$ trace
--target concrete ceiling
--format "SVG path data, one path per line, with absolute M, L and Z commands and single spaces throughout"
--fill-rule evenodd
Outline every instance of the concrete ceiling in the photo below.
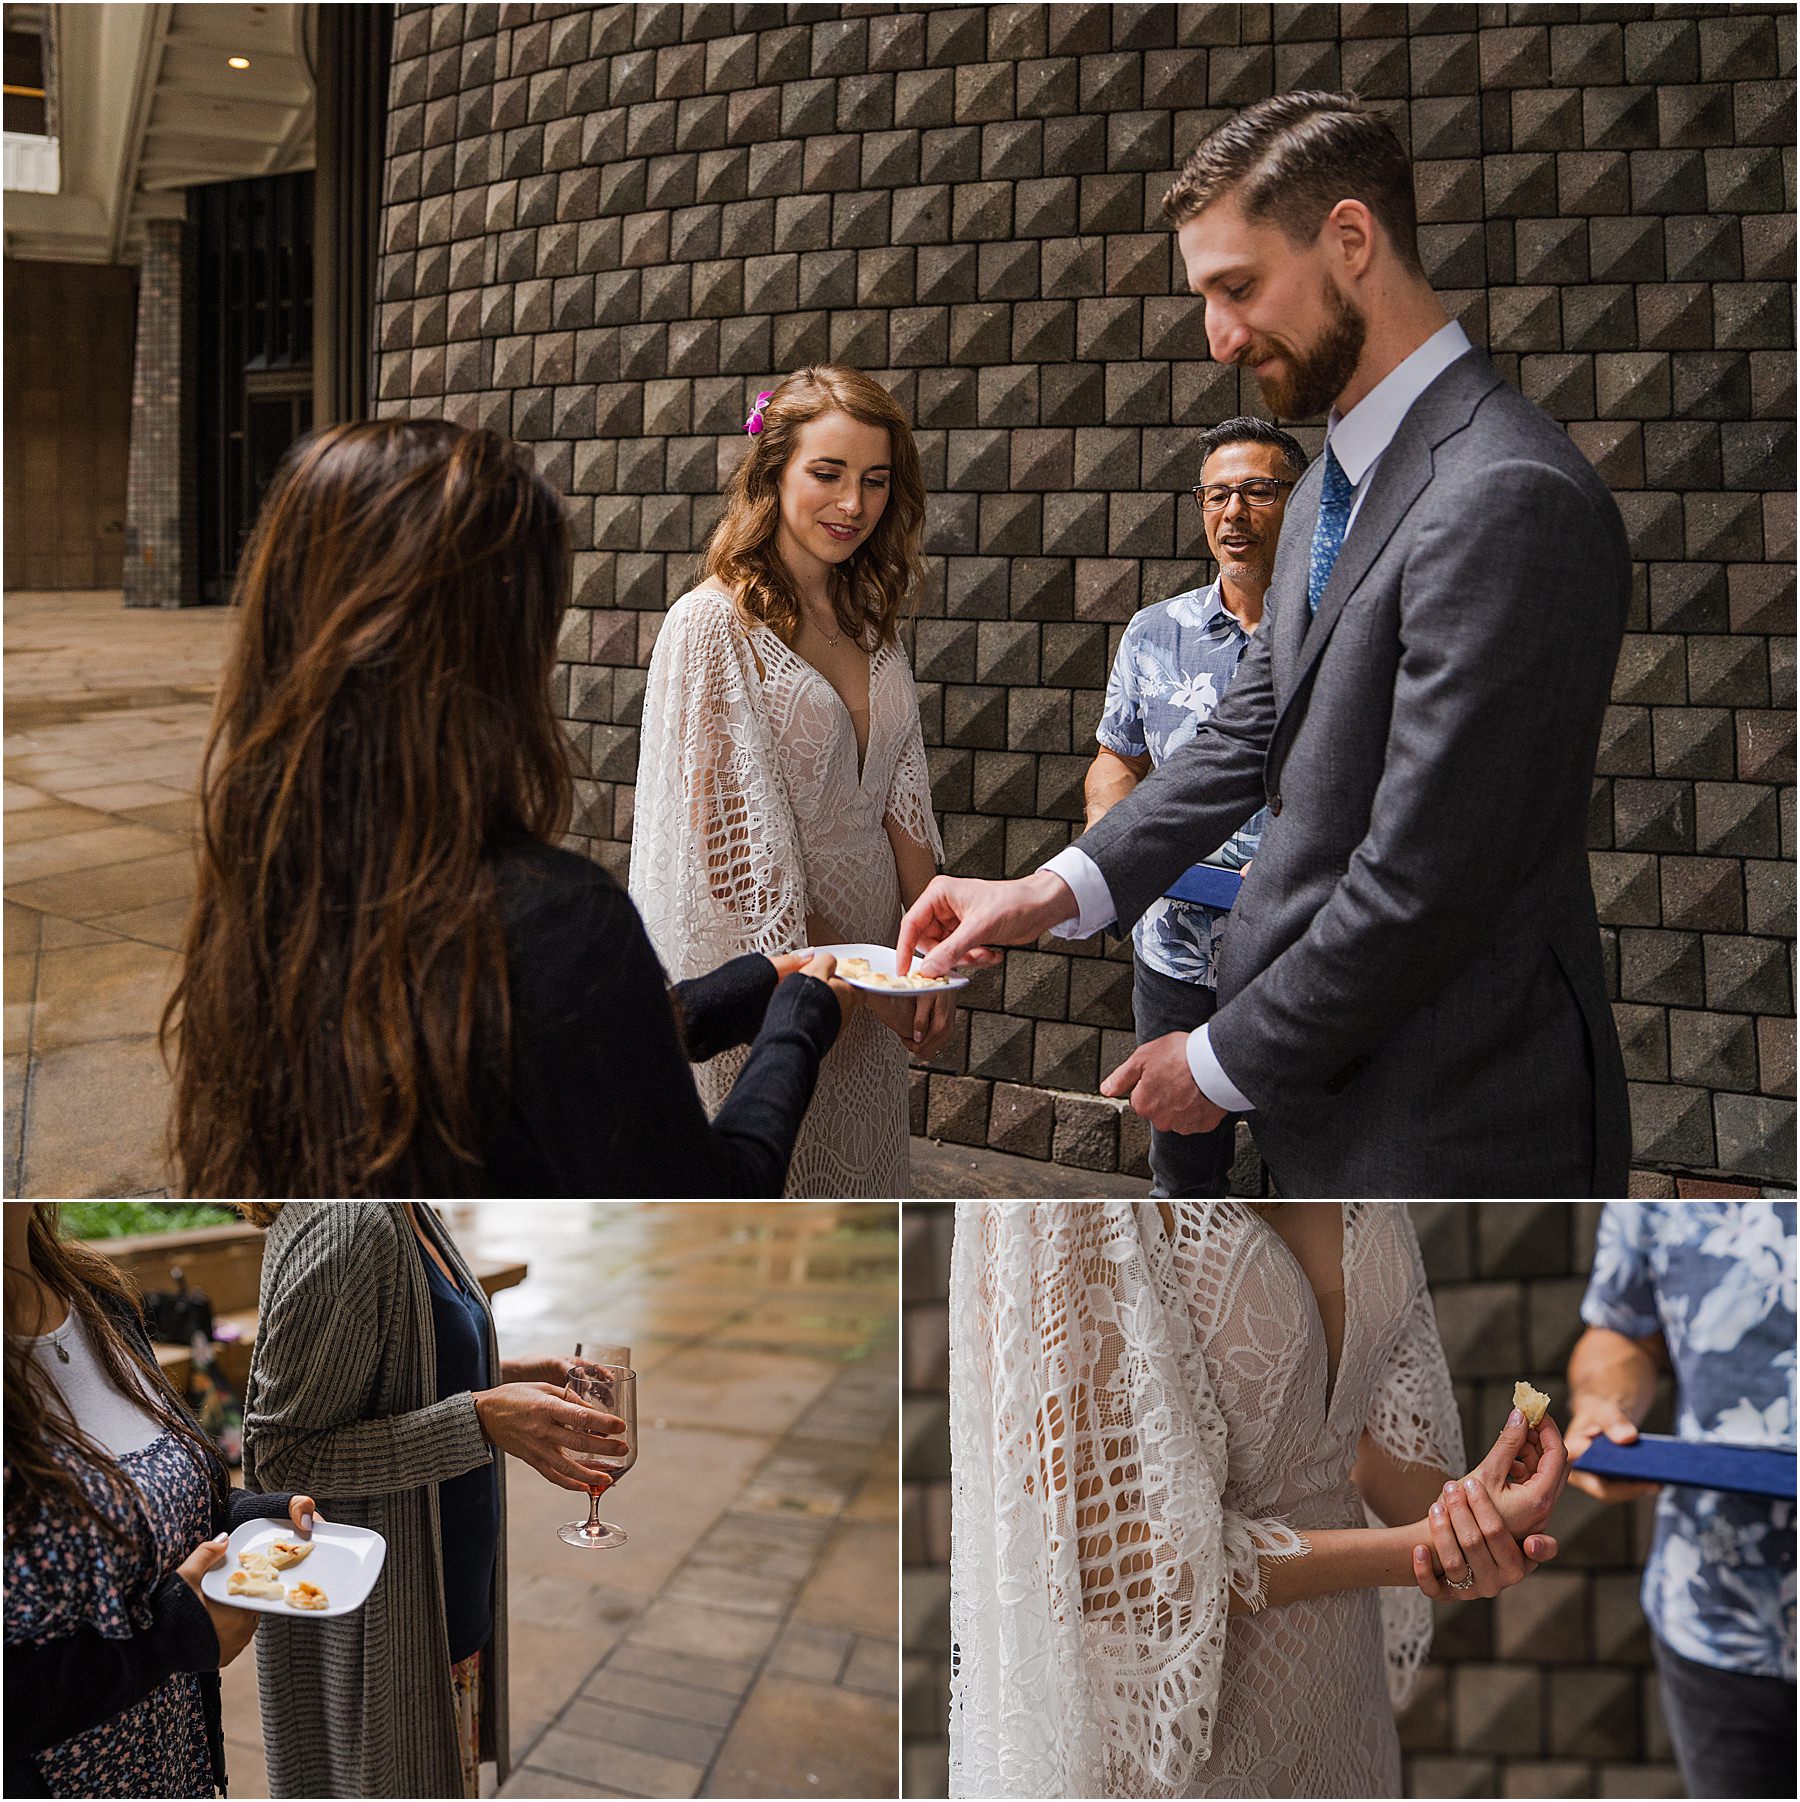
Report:
M 61 261 L 134 263 L 141 256 L 143 224 L 148 218 L 184 216 L 188 186 L 310 168 L 314 159 L 313 6 L 309 5 L 56 5 L 54 75 L 62 184 L 58 194 L 7 193 L 3 217 L 7 255 Z M 229 67 L 229 56 L 247 58 L 247 69 Z

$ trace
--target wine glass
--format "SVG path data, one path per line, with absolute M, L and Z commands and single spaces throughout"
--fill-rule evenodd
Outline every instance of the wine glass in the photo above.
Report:
M 576 1368 L 569 1373 L 564 1390 L 568 1399 L 623 1419 L 624 1454 L 571 1453 L 576 1460 L 605 1471 L 615 1482 L 636 1463 L 638 1440 L 635 1372 L 630 1367 L 629 1346 L 578 1344 L 575 1349 Z M 599 1511 L 602 1491 L 591 1489 L 587 1521 L 567 1523 L 558 1529 L 561 1541 L 585 1549 L 606 1549 L 628 1541 L 624 1529 L 601 1521 Z

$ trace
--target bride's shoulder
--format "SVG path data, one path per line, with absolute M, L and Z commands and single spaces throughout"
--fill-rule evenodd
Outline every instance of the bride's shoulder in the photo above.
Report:
M 744 637 L 743 622 L 739 611 L 729 592 L 721 586 L 706 584 L 682 594 L 669 608 L 658 633 L 658 644 L 666 639 L 692 650 L 709 649 L 716 652 L 735 651 Z
M 734 624 L 737 617 L 736 605 L 730 591 L 718 584 L 705 583 L 680 595 L 667 611 L 669 620 L 681 619 L 685 623 L 697 625 Z

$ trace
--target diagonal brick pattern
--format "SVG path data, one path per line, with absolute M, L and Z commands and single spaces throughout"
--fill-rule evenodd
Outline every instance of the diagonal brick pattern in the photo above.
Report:
M 1407 1796 L 1683 1796 L 1663 1723 L 1637 1587 L 1651 1532 L 1651 1502 L 1605 1508 L 1571 1488 L 1559 1502 L 1551 1527 L 1562 1545 L 1558 1561 L 1487 1605 L 1439 1606 L 1431 1659 L 1400 1722 Z M 1581 1330 L 1578 1309 L 1593 1256 L 1597 1203 L 1486 1204 L 1433 1202 L 1408 1204 L 1419 1235 L 1469 1449 L 1491 1445 L 1511 1405 L 1512 1384 L 1521 1374 L 1549 1393 L 1558 1418 L 1566 1418 L 1566 1358 Z M 903 1794 L 946 1794 L 949 1625 L 948 1277 L 953 1209 L 941 1203 L 906 1208 L 902 1249 L 903 1371 Z M 1673 1429 L 1666 1378 L 1648 1428 Z
M 1110 658 L 1133 611 L 1210 575 L 1189 487 L 1194 430 L 1260 404 L 1252 382 L 1210 362 L 1157 205 L 1174 161 L 1225 113 L 1283 88 L 1343 83 L 1385 108 L 1415 157 L 1425 264 L 1455 313 L 1511 381 L 1566 425 L 1620 497 L 1638 578 L 1589 820 L 1603 935 L 1629 1060 L 1640 1193 L 1671 1193 L 1682 1180 L 1793 1184 L 1793 12 L 1778 4 L 1573 10 L 1559 5 L 557 6 L 407 5 L 396 22 L 378 316 L 380 408 L 492 425 L 529 442 L 571 501 L 577 589 L 556 683 L 582 766 L 573 842 L 618 870 L 627 860 L 644 670 L 664 608 L 692 579 L 752 395 L 798 363 L 830 357 L 865 365 L 914 417 L 932 499 L 925 588 L 911 645 L 950 868 L 981 877 L 1023 873 L 1070 839 Z M 1042 949 L 1063 974 L 1022 1014 L 994 971 L 969 990 L 966 1022 L 929 1068 L 915 1071 L 914 1132 L 1100 1172 L 1144 1173 L 1144 1136 L 1091 1092 L 1132 1042 L 1126 984 L 1077 974 L 1126 957 L 1120 944 Z

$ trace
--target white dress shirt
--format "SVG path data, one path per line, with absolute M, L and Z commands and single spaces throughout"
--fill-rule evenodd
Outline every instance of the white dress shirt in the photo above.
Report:
M 1346 529 L 1345 543 L 1353 530 L 1366 491 L 1364 480 L 1386 450 L 1407 414 L 1428 386 L 1472 347 L 1462 327 L 1453 320 L 1428 338 L 1363 397 L 1346 415 L 1333 411 L 1328 420 L 1327 443 L 1355 489 Z M 1114 923 L 1117 911 L 1104 876 L 1092 859 L 1076 845 L 1070 845 L 1040 866 L 1063 880 L 1073 893 L 1078 909 L 1075 918 L 1052 928 L 1053 936 L 1083 939 Z M 1252 1112 L 1255 1105 L 1227 1075 L 1210 1045 L 1209 1026 L 1202 1026 L 1189 1035 L 1187 1053 L 1190 1070 L 1198 1087 L 1209 1100 L 1231 1112 Z

